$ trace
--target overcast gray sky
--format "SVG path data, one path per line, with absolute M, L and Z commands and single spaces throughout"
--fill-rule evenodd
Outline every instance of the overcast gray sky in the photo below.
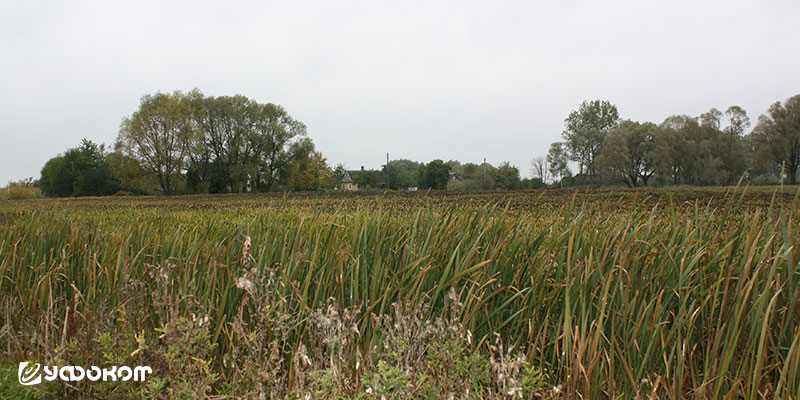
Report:
M 623 118 L 660 122 L 671 114 L 698 115 L 713 107 L 723 110 L 734 103 L 745 108 L 754 122 L 774 102 L 800 93 L 800 0 L 712 1 L 362 1 L 205 2 L 197 1 L 2 1 L 0 16 L 0 184 L 29 176 L 37 177 L 46 160 L 78 144 L 81 138 L 113 144 L 122 118 L 135 111 L 143 94 L 198 88 L 208 95 L 242 94 L 263 103 L 278 103 L 307 125 L 309 135 L 332 165 L 380 167 L 388 151 L 391 157 L 428 161 L 436 158 L 475 162 L 512 162 L 527 176 L 530 158 L 545 154 L 551 142 L 559 140 L 565 117 L 585 99 L 607 99 L 617 105 Z

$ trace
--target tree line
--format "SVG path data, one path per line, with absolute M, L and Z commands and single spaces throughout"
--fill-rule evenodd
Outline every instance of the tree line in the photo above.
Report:
M 546 155 L 531 160 L 531 179 L 521 179 L 519 168 L 507 162 L 497 165 L 434 160 L 426 164 L 404 159 L 390 161 L 379 169 L 362 171 L 355 179 L 361 189 L 403 190 L 412 188 L 465 190 L 534 189 L 550 185 L 567 186 L 622 184 L 632 187 L 654 185 L 731 185 L 743 178 L 755 183 L 796 182 L 800 161 L 800 94 L 782 102 L 775 102 L 750 131 L 751 122 L 745 110 L 733 105 L 723 111 L 712 109 L 698 116 L 672 115 L 659 124 L 622 119 L 615 105 L 605 100 L 585 101 L 566 118 L 561 141 L 552 143 Z M 27 185 L 40 187 L 43 194 L 49 196 L 73 196 L 118 194 L 232 193 L 283 190 L 329 190 L 337 188 L 346 171 L 342 163 L 332 169 L 307 134 L 307 127 L 277 104 L 262 104 L 243 96 L 207 96 L 196 89 L 189 92 L 158 93 L 143 96 L 138 109 L 122 121 L 117 139 L 112 149 L 85 139 L 77 146 L 49 160 L 42 169 L 40 179 Z
M 283 107 L 273 104 L 262 104 L 240 95 L 214 97 L 206 96 L 196 89 L 189 92 L 158 93 L 143 96 L 138 110 L 123 120 L 113 151 L 85 139 L 80 145 L 48 161 L 43 168 L 39 184 L 46 196 L 108 195 L 122 191 L 136 194 L 215 193 L 269 191 L 284 188 L 301 190 L 308 189 L 332 188 L 331 171 L 321 153 L 316 151 L 303 123 L 291 117 Z
M 773 103 L 766 115 L 761 115 L 754 128 L 750 131 L 751 122 L 745 110 L 738 106 L 730 106 L 724 112 L 714 108 L 698 116 L 672 115 L 659 124 L 621 119 L 616 106 L 605 100 L 585 101 L 565 119 L 565 127 L 562 133 L 563 141 L 552 143 L 546 156 L 534 158 L 531 163 L 532 174 L 546 182 L 577 184 L 625 184 L 631 187 L 648 186 L 654 181 L 659 184 L 718 185 L 732 185 L 743 179 L 759 183 L 774 183 L 784 179 L 795 185 L 800 164 L 800 94 L 782 102 Z M 573 175 L 569 163 L 577 166 L 577 174 Z
M 120 194 L 231 193 L 282 190 L 335 190 L 345 173 L 342 163 L 331 169 L 326 159 L 314 146 L 303 123 L 291 117 L 283 107 L 275 104 L 262 104 L 243 96 L 207 96 L 195 89 L 189 92 L 158 93 L 143 96 L 138 109 L 122 121 L 117 139 L 112 149 L 85 139 L 80 144 L 49 160 L 42 169 L 38 184 L 45 196 L 98 196 Z M 426 164 L 408 160 L 393 160 L 378 170 L 365 170 L 356 180 L 362 189 L 384 189 L 401 190 L 418 187 L 424 189 L 513 189 L 542 187 L 542 181 L 520 179 L 519 169 L 506 163 L 496 167 L 486 163 L 480 165 L 455 161 L 435 160 Z
M 444 161 L 439 159 L 434 160 L 426 164 L 406 159 L 399 159 L 390 161 L 379 169 L 354 171 L 358 173 L 353 179 L 358 185 L 359 190 L 372 189 L 406 190 L 410 189 L 457 190 L 499 190 L 532 189 L 542 188 L 547 185 L 539 178 L 521 178 L 519 169 L 508 162 L 504 162 L 497 166 L 485 162 L 480 164 L 472 163 L 462 163 L 457 160 Z M 344 166 L 340 164 L 333 171 L 333 178 L 334 182 L 340 182 L 345 172 Z

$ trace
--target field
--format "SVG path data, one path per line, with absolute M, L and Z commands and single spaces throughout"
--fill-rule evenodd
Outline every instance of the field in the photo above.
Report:
M 291 194 L 55 199 L 0 201 L 0 352 L 0 396 L 116 398 L 323 398 L 327 399 L 494 398 L 800 398 L 800 242 L 797 188 L 742 188 L 497 192 Z M 155 371 L 146 383 L 59 382 L 22 387 L 13 379 L 20 361 L 67 365 L 149 365 Z

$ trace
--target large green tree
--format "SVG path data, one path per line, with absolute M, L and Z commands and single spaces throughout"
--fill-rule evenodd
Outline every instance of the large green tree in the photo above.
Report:
M 305 125 L 291 117 L 282 106 L 271 104 L 262 104 L 240 95 L 235 96 L 207 97 L 196 103 L 195 115 L 201 134 L 201 144 L 192 159 L 201 178 L 208 181 L 208 186 L 212 192 L 237 192 L 261 190 L 270 190 L 279 184 L 293 186 L 291 173 L 307 170 L 295 168 L 297 162 L 312 155 L 314 151 L 313 143 L 307 138 Z
M 104 147 L 83 138 L 80 146 L 68 150 L 62 155 L 50 159 L 42 169 L 39 184 L 43 193 L 47 196 L 63 197 L 72 196 L 99 196 L 113 194 L 119 187 L 106 158 Z
M 518 189 L 520 186 L 520 176 L 519 169 L 508 162 L 501 163 L 495 172 L 497 188 L 509 190 Z
M 205 97 L 194 104 L 196 121 L 202 135 L 197 150 L 190 155 L 192 163 L 192 172 L 200 176 L 195 180 L 205 181 L 210 192 L 241 192 L 245 190 L 248 179 L 248 166 L 254 161 L 250 137 L 254 107 L 250 100 L 243 96 L 235 96 Z
M 450 178 L 450 167 L 441 160 L 436 159 L 430 162 L 426 165 L 419 168 L 418 171 L 418 181 L 421 189 L 433 189 L 442 190 L 447 188 L 447 185 Z
M 249 136 L 253 162 L 248 169 L 250 178 L 254 184 L 254 190 L 272 190 L 277 184 L 287 182 L 290 178 L 291 164 L 294 159 L 310 153 L 314 148 L 313 144 L 307 136 L 306 126 L 301 122 L 292 118 L 282 106 L 270 104 L 255 104 L 251 129 Z
M 655 142 L 655 157 L 660 170 L 672 179 L 673 184 L 689 184 L 698 185 L 719 184 L 723 175 L 721 171 L 722 162 L 716 149 L 719 132 L 719 127 L 715 120 L 717 113 L 704 113 L 700 118 L 683 115 L 669 116 L 660 126 L 661 130 Z
M 613 178 L 618 178 L 631 187 L 635 187 L 641 184 L 646 185 L 655 172 L 654 147 L 654 142 L 659 130 L 656 125 L 648 122 L 641 124 L 637 122 L 627 120 L 622 122 L 620 126 L 610 131 L 606 136 L 601 153 L 598 158 L 598 163 L 605 174 Z
M 206 97 L 196 89 L 186 94 L 179 91 L 167 94 L 161 93 L 143 96 L 139 109 L 123 121 L 117 143 L 120 151 L 126 155 L 134 157 L 147 169 L 155 175 L 163 193 L 174 194 L 180 183 L 185 182 L 188 189 L 197 192 L 223 192 L 268 191 L 278 187 L 294 187 L 301 179 L 293 183 L 291 173 L 308 170 L 296 166 L 296 160 L 313 155 L 313 144 L 306 134 L 306 126 L 291 117 L 282 106 L 271 104 L 262 104 L 240 95 L 232 96 Z
M 72 195 L 75 191 L 74 182 L 75 173 L 70 162 L 68 162 L 62 154 L 47 161 L 41 171 L 41 176 L 39 180 L 39 184 L 43 194 L 49 197 L 67 197 Z
M 420 168 L 421 164 L 417 162 L 405 159 L 399 159 L 388 162 L 384 169 L 384 175 L 388 188 L 394 190 L 400 190 L 418 186 L 417 181 L 417 170 Z
M 758 122 L 751 135 L 759 164 L 781 166 L 790 183 L 794 185 L 797 181 L 797 174 L 800 167 L 800 94 L 790 98 L 783 103 L 777 102 L 770 107 L 767 115 L 761 115 Z
M 137 158 L 143 166 L 155 174 L 163 194 L 173 194 L 183 177 L 182 173 L 186 170 L 190 158 L 200 141 L 201 135 L 194 117 L 195 104 L 202 99 L 202 95 L 197 89 L 187 93 L 177 91 L 171 93 L 159 93 L 143 96 L 138 110 L 122 121 L 116 147 L 123 153 Z
M 584 101 L 577 110 L 572 111 L 565 120 L 565 128 L 562 133 L 571 159 L 579 163 L 579 173 L 592 176 L 597 176 L 599 171 L 596 162 L 607 133 L 619 125 L 620 119 L 616 106 L 606 100 L 594 100 L 592 101 Z
M 743 135 L 749 124 L 749 119 L 744 110 L 737 106 L 731 106 L 723 113 L 717 109 L 713 109 L 696 117 L 681 115 L 670 116 L 660 125 L 661 131 L 655 143 L 655 156 L 662 174 L 669 176 L 674 184 L 712 185 L 733 184 L 745 173 L 751 158 L 749 145 Z

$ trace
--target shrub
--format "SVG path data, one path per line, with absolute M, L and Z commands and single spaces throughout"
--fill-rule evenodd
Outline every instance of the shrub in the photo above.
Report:
M 4 188 L 0 188 L 0 200 L 16 200 L 38 198 L 43 197 L 41 191 L 35 184 L 32 178 L 27 179 L 15 182 L 11 182 Z

